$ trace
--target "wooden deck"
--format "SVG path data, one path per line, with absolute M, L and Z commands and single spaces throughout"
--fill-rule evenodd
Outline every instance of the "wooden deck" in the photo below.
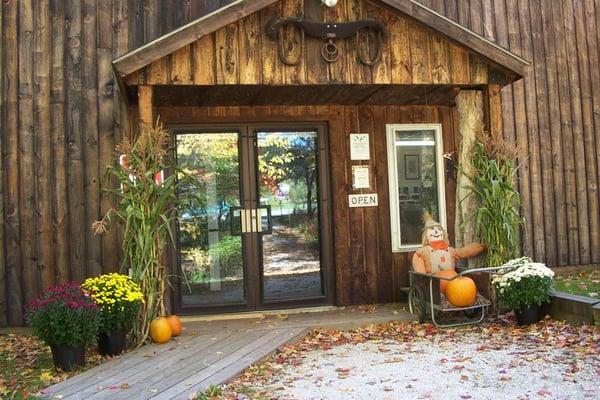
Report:
M 191 318 L 184 322 L 186 329 L 182 335 L 163 345 L 147 345 L 137 350 L 115 358 L 101 365 L 46 389 L 43 393 L 47 399 L 85 400 L 153 399 L 157 400 L 176 399 L 188 399 L 190 395 L 204 391 L 209 385 L 219 385 L 228 381 L 252 364 L 261 360 L 272 353 L 279 347 L 299 337 L 311 328 L 320 327 L 348 328 L 393 320 L 411 319 L 410 315 L 404 311 L 388 307 L 379 307 L 371 310 L 356 308 L 297 314 L 264 316 L 257 314 L 253 318 L 208 321 Z
M 211 385 L 216 385 L 228 381 L 250 365 L 264 358 L 281 346 L 302 334 L 306 328 L 293 327 L 280 329 L 262 329 L 215 334 L 201 334 L 187 333 L 165 345 L 149 345 L 108 362 L 49 388 L 44 392 L 48 398 L 77 399 L 187 399 L 190 394 L 201 392 Z

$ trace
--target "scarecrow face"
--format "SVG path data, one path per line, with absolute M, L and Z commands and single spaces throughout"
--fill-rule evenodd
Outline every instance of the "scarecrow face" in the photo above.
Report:
M 444 231 L 442 227 L 437 226 L 433 226 L 428 229 L 427 234 L 427 239 L 430 244 L 432 242 L 444 240 Z

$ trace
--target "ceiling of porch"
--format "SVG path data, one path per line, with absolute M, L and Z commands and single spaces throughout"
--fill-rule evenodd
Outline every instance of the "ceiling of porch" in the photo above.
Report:
M 154 85 L 153 96 L 153 106 L 164 106 L 250 106 L 273 105 L 323 105 L 327 104 L 348 105 L 435 105 L 452 106 L 461 87 L 453 85 L 376 85 L 315 85 L 293 86 L 239 85 L 185 86 Z M 135 88 L 131 88 L 131 97 L 136 96 Z

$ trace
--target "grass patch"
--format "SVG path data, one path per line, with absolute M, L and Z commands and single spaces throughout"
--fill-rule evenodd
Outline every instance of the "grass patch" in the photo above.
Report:
M 554 276 L 554 286 L 557 291 L 600 299 L 600 269 L 596 269 L 596 270 L 580 272 L 576 274 L 561 276 Z
M 68 373 L 54 370 L 50 348 L 32 336 L 19 334 L 0 335 L 0 399 L 28 400 L 37 398 L 35 394 L 46 387 L 75 375 L 102 362 L 103 358 L 95 352 L 87 355 L 86 360 L 86 366 L 82 369 L 75 370 Z

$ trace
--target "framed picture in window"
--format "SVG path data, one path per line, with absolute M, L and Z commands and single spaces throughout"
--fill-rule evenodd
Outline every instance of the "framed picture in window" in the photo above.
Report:
M 418 154 L 404 154 L 405 180 L 416 180 L 420 179 L 420 158 Z

